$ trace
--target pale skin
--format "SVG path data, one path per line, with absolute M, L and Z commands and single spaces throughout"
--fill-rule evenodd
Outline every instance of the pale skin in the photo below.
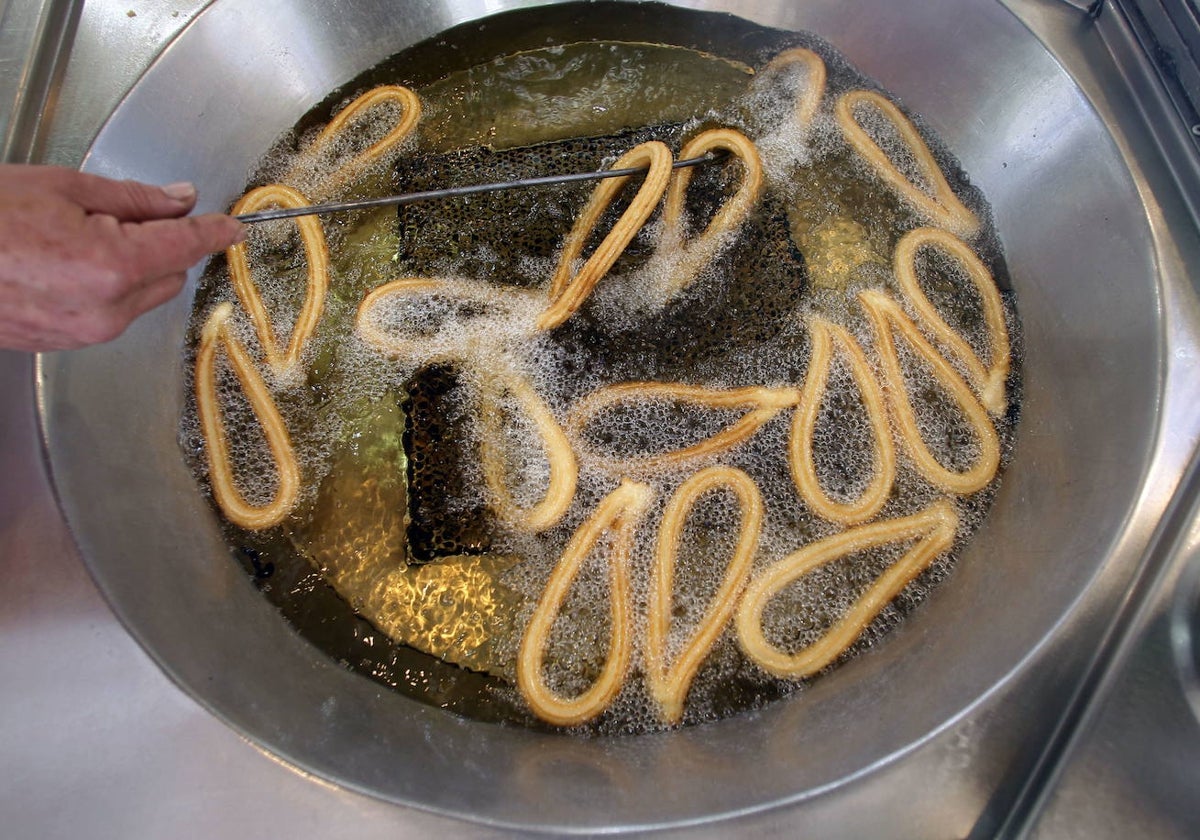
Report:
M 111 340 L 121 335 L 134 319 L 174 297 L 183 288 L 188 268 L 210 253 L 220 251 L 245 239 L 244 226 L 231 216 L 220 214 L 188 215 L 196 203 L 196 188 L 183 182 L 162 187 L 131 181 L 118 181 L 58 167 L 0 164 L 0 348 L 34 352 L 72 349 Z

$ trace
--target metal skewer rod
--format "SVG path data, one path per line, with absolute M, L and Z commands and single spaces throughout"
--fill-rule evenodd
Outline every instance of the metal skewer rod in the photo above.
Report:
M 389 206 L 403 205 L 423 201 L 505 190 L 628 176 L 646 171 L 647 167 L 632 167 L 561 175 L 532 177 L 509 181 L 438 189 L 364 200 L 328 203 L 294 208 L 281 208 L 239 215 L 234 218 L 247 224 L 312 215 L 316 215 Z M 703 156 L 675 161 L 672 168 L 678 168 L 702 165 L 722 159 L 727 155 L 723 152 L 714 153 L 710 152 Z

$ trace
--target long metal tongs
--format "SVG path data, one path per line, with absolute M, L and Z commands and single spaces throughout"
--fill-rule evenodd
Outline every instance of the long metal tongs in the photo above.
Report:
M 272 209 L 235 216 L 242 223 L 254 223 L 312 215 L 317 215 L 387 206 L 403 205 L 423 201 L 505 190 L 626 176 L 646 171 L 647 167 L 635 167 L 560 175 L 531 177 L 510 181 L 437 189 L 371 199 L 320 204 L 301 207 Z M 727 153 L 721 151 L 707 153 L 703 156 L 675 161 L 672 168 L 678 168 L 704 165 L 725 158 Z

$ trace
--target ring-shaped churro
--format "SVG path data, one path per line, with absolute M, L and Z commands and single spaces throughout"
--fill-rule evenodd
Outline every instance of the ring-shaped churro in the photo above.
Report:
M 885 374 L 885 388 L 892 414 L 901 438 L 919 472 L 935 486 L 949 493 L 965 495 L 978 491 L 989 483 L 998 469 L 1000 457 L 998 436 L 987 412 L 969 386 L 947 360 L 933 347 L 894 299 L 881 291 L 867 290 L 859 293 L 859 299 L 874 327 L 876 347 Z M 957 472 L 943 467 L 925 444 L 914 415 L 894 339 L 893 329 L 902 334 L 912 348 L 929 366 L 934 376 L 958 406 L 976 434 L 980 451 L 974 465 L 965 472 Z
M 860 345 L 846 329 L 823 318 L 813 317 L 809 323 L 813 344 L 802 397 L 795 411 L 790 440 L 790 466 L 794 482 L 802 497 L 813 510 L 828 520 L 844 524 L 857 524 L 868 520 L 879 512 L 891 492 L 896 473 L 895 452 L 884 394 Z M 856 501 L 840 502 L 830 498 L 821 487 L 814 460 L 813 438 L 837 343 L 840 348 L 859 390 L 873 434 L 874 468 L 871 481 Z
M 743 169 L 742 181 L 734 195 L 726 200 L 701 233 L 684 246 L 667 289 L 669 295 L 677 294 L 693 282 L 698 273 L 709 264 L 734 231 L 743 223 L 763 192 L 763 166 L 755 144 L 742 133 L 731 129 L 711 129 L 691 139 L 680 152 L 681 159 L 696 158 L 714 150 L 726 150 L 741 161 Z M 682 245 L 683 208 L 687 189 L 694 174 L 693 167 L 685 167 L 675 173 L 667 190 L 663 213 L 664 228 Z
M 319 134 L 316 143 L 327 144 L 344 130 L 347 125 L 366 111 L 385 102 L 394 102 L 401 107 L 400 120 L 385 136 L 358 155 L 348 165 L 359 166 L 372 162 L 407 137 L 416 126 L 421 116 L 421 102 L 416 93 L 406 87 L 395 85 L 385 85 L 370 90 L 359 96 L 338 113 Z
M 299 496 L 300 482 L 299 468 L 286 426 L 264 381 L 241 344 L 229 331 L 228 321 L 233 312 L 233 304 L 225 302 L 215 308 L 203 327 L 195 361 L 194 389 L 200 426 L 205 442 L 210 482 L 214 498 L 229 521 L 241 527 L 253 530 L 268 528 L 281 522 L 294 507 Z M 217 388 L 216 359 L 218 345 L 224 347 L 230 364 L 241 384 L 246 398 L 261 427 L 278 475 L 275 497 L 267 504 L 259 506 L 248 503 L 237 488 L 230 462 L 229 448 Z
M 623 684 L 632 657 L 632 632 L 630 617 L 629 564 L 635 530 L 653 498 L 653 492 L 647 485 L 625 481 L 601 501 L 592 514 L 575 532 L 552 573 L 522 638 L 517 661 L 517 687 L 536 716 L 558 726 L 575 726 L 590 720 L 607 708 Z M 610 640 L 607 658 L 600 675 L 589 689 L 574 698 L 564 697 L 546 685 L 543 673 L 545 650 L 553 624 L 585 559 L 607 531 L 610 535 L 608 554 L 609 564 Z
M 830 664 L 847 649 L 879 613 L 906 585 L 952 545 L 957 531 L 958 517 L 950 503 L 942 498 L 924 510 L 911 516 L 859 526 L 806 546 L 772 565 L 751 580 L 740 603 L 735 620 L 739 642 L 745 654 L 770 674 L 784 679 L 798 679 L 813 675 Z M 914 545 L 898 560 L 887 568 L 845 614 L 815 642 L 793 653 L 778 648 L 766 638 L 763 627 L 763 614 L 768 602 L 782 590 L 816 568 L 859 551 L 915 539 Z
M 608 178 L 600 182 L 568 235 L 549 289 L 549 304 L 537 320 L 537 329 L 548 330 L 561 325 L 582 305 L 600 279 L 606 274 L 644 225 L 658 204 L 671 177 L 673 160 L 669 147 L 658 141 L 650 141 L 634 147 L 617 159 L 611 168 L 618 169 L 645 166 L 648 170 L 632 201 L 577 273 L 572 274 L 574 265 L 593 229 L 602 215 L 632 176 Z
M 520 319 L 520 304 L 529 302 L 531 311 L 536 293 L 522 289 L 508 288 L 502 290 L 487 284 L 451 279 L 420 277 L 405 277 L 381 285 L 369 292 L 360 303 L 355 318 L 355 330 L 361 339 L 391 357 L 429 361 L 458 361 L 472 356 L 480 345 L 478 334 L 466 327 L 456 328 L 455 333 L 409 334 L 389 328 L 381 322 L 381 315 L 386 314 L 386 302 L 392 298 L 439 298 L 510 321 Z M 458 324 L 457 319 L 447 319 L 452 323 Z M 534 333 L 531 325 L 528 333 Z
M 565 433 L 550 409 L 525 378 L 509 372 L 502 374 L 490 374 L 483 384 L 480 400 L 480 453 L 485 481 L 491 493 L 493 508 L 501 520 L 519 529 L 532 532 L 540 532 L 556 524 L 564 514 L 574 498 L 578 476 L 578 468 L 575 454 Z M 531 421 L 538 434 L 548 466 L 547 487 L 541 500 L 527 508 L 520 507 L 513 498 L 508 481 L 508 462 L 504 454 L 501 401 L 504 393 L 511 394 L 516 403 Z
M 964 205 L 951 188 L 932 153 L 916 128 L 895 104 L 877 92 L 866 90 L 855 90 L 842 94 L 835 106 L 836 118 L 848 143 L 872 168 L 881 179 L 890 186 L 905 200 L 917 208 L 936 224 L 961 236 L 972 237 L 980 231 L 980 222 L 976 214 Z M 892 124 L 914 159 L 922 177 L 930 186 L 930 193 L 911 182 L 855 118 L 854 109 L 861 105 L 870 105 Z
M 1006 384 L 1011 362 L 1011 352 L 1003 305 L 992 276 L 982 261 L 968 245 L 949 232 L 936 228 L 919 228 L 906 234 L 896 246 L 894 254 L 894 271 L 899 284 L 915 310 L 936 340 L 944 345 L 961 362 L 987 410 L 994 415 L 1002 413 L 1006 407 Z M 922 290 L 916 275 L 916 262 L 918 251 L 926 247 L 939 249 L 956 261 L 965 271 L 979 294 L 991 350 L 990 364 L 986 367 L 966 341 L 948 325 Z
M 673 725 L 682 719 L 684 702 L 696 673 L 734 612 L 737 599 L 749 575 L 761 532 L 764 505 L 758 487 L 745 472 L 726 466 L 715 466 L 697 472 L 679 486 L 664 511 L 657 540 L 655 573 L 651 579 L 646 647 L 646 679 L 651 694 L 659 704 L 662 721 Z M 726 487 L 736 495 L 741 509 L 739 536 L 721 584 L 688 642 L 671 665 L 667 661 L 667 642 L 673 610 L 674 568 L 688 515 L 699 498 L 706 493 Z
M 386 135 L 324 177 L 312 189 L 314 199 L 321 200 L 337 192 L 366 167 L 373 163 L 409 136 L 421 119 L 422 109 L 420 98 L 411 90 L 399 85 L 385 85 L 367 91 L 348 104 L 324 127 L 310 146 L 301 153 L 301 162 L 305 164 L 322 154 L 350 124 L 371 109 L 386 103 L 395 103 L 400 109 L 399 119 Z M 292 180 L 298 171 L 299 166 L 289 172 L 284 180 Z
M 370 291 L 359 304 L 355 318 L 355 331 L 362 340 L 390 357 L 407 358 L 423 358 L 427 353 L 429 345 L 428 337 L 423 336 L 409 337 L 390 330 L 380 324 L 375 309 L 388 297 L 440 292 L 444 290 L 445 281 L 437 278 L 407 277 L 388 282 Z
M 808 77 L 807 82 L 801 95 L 797 96 L 794 114 L 795 122 L 804 130 L 811 126 L 825 92 L 827 76 L 827 69 L 823 60 L 814 52 L 806 48 L 794 48 L 778 53 L 764 68 L 763 73 L 777 72 L 796 64 L 803 65 Z
M 796 405 L 801 400 L 801 391 L 793 388 L 748 387 L 732 389 L 714 389 L 678 383 L 654 382 L 629 382 L 604 387 L 592 392 L 580 400 L 571 408 L 566 421 L 567 432 L 574 440 L 579 451 L 592 455 L 599 466 L 607 471 L 619 473 L 649 470 L 675 465 L 726 450 L 747 439 L 782 410 Z M 648 400 L 670 401 L 721 410 L 745 408 L 749 409 L 743 416 L 716 434 L 689 446 L 653 455 L 618 458 L 589 453 L 583 437 L 583 431 L 589 420 L 605 409 L 618 404 Z
M 231 281 L 240 302 L 255 328 L 268 365 L 278 373 L 285 372 L 298 363 L 305 344 L 314 331 L 323 311 L 328 287 L 329 253 L 321 223 L 315 215 L 295 218 L 308 265 L 306 295 L 293 326 L 286 350 L 280 350 L 272 322 L 250 272 L 247 254 L 248 243 L 242 242 L 227 249 L 226 254 Z M 303 194 L 282 184 L 271 184 L 251 190 L 234 205 L 230 212 L 234 215 L 254 212 L 272 207 L 290 208 L 307 206 L 311 202 Z

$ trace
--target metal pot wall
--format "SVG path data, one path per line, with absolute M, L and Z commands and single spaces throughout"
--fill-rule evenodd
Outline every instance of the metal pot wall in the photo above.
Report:
M 184 397 L 181 345 L 192 296 L 189 292 L 139 323 L 112 345 L 41 359 L 39 384 L 46 445 L 59 499 L 94 576 L 129 629 L 177 682 L 227 723 L 281 758 L 325 778 L 391 800 L 495 823 L 544 828 L 591 829 L 690 822 L 804 798 L 900 756 L 1017 674 L 1106 566 L 1137 553 L 1157 512 L 1143 493 L 1159 435 L 1170 435 L 1161 407 L 1166 346 L 1151 232 L 1138 189 L 1107 129 L 1065 72 L 1006 9 L 990 0 L 750 2 L 705 0 L 675 5 L 732 13 L 766 25 L 817 32 L 927 120 L 991 201 L 1025 329 L 1025 396 L 1014 458 L 993 508 L 951 576 L 916 614 L 883 642 L 791 699 L 721 723 L 650 736 L 581 740 L 466 721 L 400 697 L 328 660 L 293 632 L 237 568 L 179 451 L 176 432 Z M 187 178 L 203 184 L 209 210 L 228 206 L 263 149 L 330 91 L 390 55 L 454 25 L 505 10 L 555 4 L 506 0 L 356 0 L 334 4 L 306 0 L 219 0 L 198 16 L 129 93 L 95 141 L 84 168 L 103 174 L 163 182 Z M 610 9 L 596 10 L 593 30 L 688 46 L 700 33 L 656 24 L 655 8 L 629 3 L 629 21 Z

